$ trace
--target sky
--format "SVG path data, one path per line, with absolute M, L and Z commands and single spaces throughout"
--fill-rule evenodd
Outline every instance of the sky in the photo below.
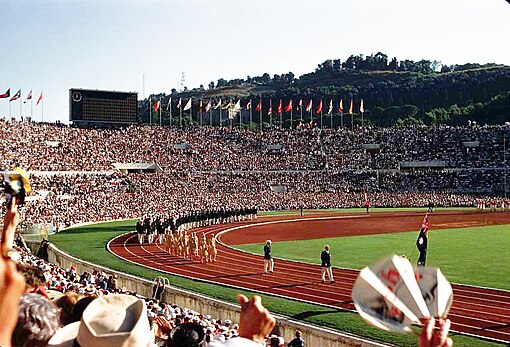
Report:
M 510 4 L 502 0 L 260 0 L 0 0 L 0 95 L 10 88 L 12 95 L 21 89 L 23 99 L 33 90 L 33 110 L 29 102 L 23 105 L 22 114 L 36 120 L 69 122 L 69 88 L 79 88 L 138 92 L 139 100 L 153 93 L 169 93 L 172 88 L 178 89 L 183 71 L 188 89 L 223 78 L 230 79 L 261 75 L 266 72 L 271 75 L 292 72 L 297 76 L 310 72 L 327 59 L 345 59 L 352 54 L 368 54 L 383 52 L 391 58 L 419 60 L 424 59 L 437 60 L 447 65 L 469 63 L 496 63 L 510 65 Z M 0 99 L 0 117 L 20 117 L 20 102 Z M 43 109 L 34 103 L 43 91 Z

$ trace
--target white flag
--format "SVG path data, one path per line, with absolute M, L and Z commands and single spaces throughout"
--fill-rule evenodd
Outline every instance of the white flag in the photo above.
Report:
M 166 111 L 169 111 L 171 109 L 171 105 L 172 99 L 170 96 L 167 106 Z
M 231 110 L 230 108 L 229 111 L 229 119 L 234 119 L 235 117 L 241 110 L 240 100 L 238 100 L 238 101 Z
M 192 106 L 192 99 L 190 98 L 186 104 L 183 109 L 185 111 L 190 110 Z
M 215 110 L 221 107 L 222 103 L 222 100 L 220 99 L 214 108 Z
M 181 108 L 182 102 L 182 98 L 179 98 L 179 103 L 178 101 L 177 107 L 178 109 Z
M 331 115 L 333 110 L 333 101 L 331 98 L 328 111 L 328 115 Z

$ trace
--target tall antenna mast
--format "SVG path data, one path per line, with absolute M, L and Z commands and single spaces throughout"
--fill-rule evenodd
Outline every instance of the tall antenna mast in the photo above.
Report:
M 182 72 L 181 76 L 180 85 L 180 91 L 183 91 L 184 90 L 185 82 L 185 72 Z

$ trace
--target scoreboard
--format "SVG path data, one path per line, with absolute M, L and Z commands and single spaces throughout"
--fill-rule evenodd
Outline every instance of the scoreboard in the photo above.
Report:
M 138 123 L 137 114 L 137 93 L 127 92 L 106 91 L 78 89 L 69 89 L 69 120 L 74 123 L 83 124 L 109 125 L 134 124 Z

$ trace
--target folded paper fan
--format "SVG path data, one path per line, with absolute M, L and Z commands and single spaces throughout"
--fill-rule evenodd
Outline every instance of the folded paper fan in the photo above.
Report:
M 360 315 L 369 323 L 383 330 L 398 332 L 409 332 L 411 323 L 418 323 L 420 318 L 432 316 L 446 316 L 452 301 L 451 286 L 438 269 L 421 267 L 414 269 L 407 259 L 397 256 L 393 256 L 384 259 L 375 264 L 362 270 L 359 275 L 353 287 L 352 298 L 355 306 Z
M 439 268 L 429 267 L 423 267 L 419 266 L 414 269 L 419 288 L 430 312 L 431 316 L 442 318 L 447 316 L 453 300 L 453 294 L 451 285 L 441 272 Z

